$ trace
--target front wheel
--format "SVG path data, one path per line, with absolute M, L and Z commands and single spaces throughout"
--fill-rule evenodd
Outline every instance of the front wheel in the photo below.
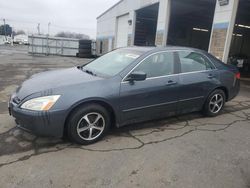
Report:
M 67 126 L 67 132 L 70 139 L 76 143 L 85 145 L 97 142 L 99 140 L 104 136 L 109 129 L 111 123 L 109 114 L 106 109 L 99 105 L 95 104 L 90 104 L 82 106 L 74 111 L 70 117 Z
M 225 102 L 225 94 L 223 90 L 217 89 L 211 93 L 208 97 L 205 103 L 204 107 L 204 111 L 205 115 L 212 117 L 216 116 L 220 113 L 224 106 Z

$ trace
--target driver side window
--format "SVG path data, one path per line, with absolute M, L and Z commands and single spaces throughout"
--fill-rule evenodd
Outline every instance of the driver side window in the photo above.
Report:
M 159 53 L 152 55 L 144 60 L 145 61 L 141 62 L 139 66 L 134 69 L 134 71 L 141 71 L 145 73 L 146 73 L 148 79 L 149 78 L 164 76 L 174 74 L 174 56 L 173 52 L 162 52 L 160 53 Z

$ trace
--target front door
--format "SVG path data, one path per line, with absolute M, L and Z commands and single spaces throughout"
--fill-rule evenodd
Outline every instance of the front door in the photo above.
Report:
M 169 115 L 174 114 L 177 108 L 178 100 L 178 96 L 179 78 L 177 74 L 175 74 L 177 69 L 176 67 L 175 60 L 177 59 L 177 55 L 172 52 L 161 52 L 151 55 L 145 59 L 134 68 L 131 72 L 138 71 L 143 72 L 147 74 L 146 80 L 140 81 L 136 81 L 132 82 L 124 81 L 121 83 L 120 96 L 120 108 L 122 112 L 121 121 L 124 124 L 131 123 L 139 121 L 152 119 Z

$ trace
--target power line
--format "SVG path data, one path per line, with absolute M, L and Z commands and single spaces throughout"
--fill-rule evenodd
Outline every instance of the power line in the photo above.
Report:
M 28 23 L 33 24 L 38 22 L 28 21 L 23 21 L 12 19 L 7 19 L 5 18 L 6 21 L 11 22 L 25 23 Z M 3 19 L 2 17 L 1 19 Z
M 92 30 L 95 28 L 91 29 L 93 28 L 78 27 L 63 26 L 54 24 L 49 25 L 52 27 L 59 28 L 69 29 L 84 30 Z M 32 24 L 36 24 L 37 26 L 37 22 L 33 21 L 29 21 L 25 20 L 27 21 L 22 20 L 21 22 L 21 20 L 11 19 L 6 19 L 5 19 L 7 23 L 7 21 L 10 22 L 23 23 Z M 48 23 L 43 22 L 39 22 L 39 23 L 41 27 L 41 23 L 43 25 L 47 25 Z M 3 17 L 2 19 L 4 19 Z
M 92 30 L 92 28 L 88 28 L 78 27 L 70 27 L 64 26 L 54 25 L 54 24 L 50 26 L 58 28 L 63 28 L 68 29 L 66 28 L 71 29 L 84 30 Z

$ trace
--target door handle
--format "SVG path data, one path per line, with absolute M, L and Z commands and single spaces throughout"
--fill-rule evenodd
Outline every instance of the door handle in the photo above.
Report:
M 178 83 L 172 80 L 169 80 L 166 85 L 168 86 L 177 84 Z
M 208 77 L 210 79 L 214 78 L 215 76 L 213 74 L 209 74 Z

